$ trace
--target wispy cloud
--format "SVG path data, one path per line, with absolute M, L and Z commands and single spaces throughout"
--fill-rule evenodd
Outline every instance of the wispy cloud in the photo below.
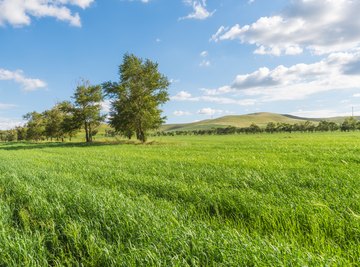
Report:
M 183 116 L 188 116 L 192 115 L 192 113 L 188 111 L 177 110 L 173 112 L 173 115 L 180 117 Z
M 39 79 L 29 78 L 25 76 L 22 70 L 11 71 L 4 69 L 0 69 L 0 80 L 7 81 L 13 81 L 21 85 L 25 91 L 34 91 L 41 88 L 45 88 L 47 86 L 46 82 L 43 81 Z
M 200 58 L 201 56 L 202 60 L 199 65 L 201 67 L 210 67 L 211 65 L 211 63 L 209 59 L 208 58 L 209 54 L 208 51 L 203 51 L 200 54 Z
M 179 20 L 191 19 L 204 20 L 212 16 L 216 11 L 217 10 L 215 10 L 211 12 L 207 10 L 207 7 L 206 0 L 184 0 L 183 2 L 187 5 L 192 7 L 194 11 L 186 16 L 179 18 Z
M 201 115 L 205 115 L 209 116 L 225 114 L 231 114 L 232 112 L 222 110 L 218 109 L 208 108 L 204 108 L 200 109 L 197 113 Z
M 201 102 L 206 102 L 220 104 L 230 104 L 244 106 L 250 106 L 255 105 L 257 101 L 254 99 L 237 99 L 229 97 L 209 96 L 210 95 L 194 96 L 193 95 L 186 91 L 180 91 L 180 92 L 176 94 L 177 95 L 171 97 L 171 100 L 176 101 L 180 101 Z

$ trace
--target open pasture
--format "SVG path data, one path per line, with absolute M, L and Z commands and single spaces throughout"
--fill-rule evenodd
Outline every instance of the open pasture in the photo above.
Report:
M 78 143 L 4 143 L 0 144 L 0 266 L 44 266 L 48 265 L 89 266 L 262 266 L 357 266 L 360 261 L 360 133 L 316 133 L 312 134 L 272 134 L 221 136 L 187 136 L 154 138 L 152 144 L 96 143 L 89 145 Z

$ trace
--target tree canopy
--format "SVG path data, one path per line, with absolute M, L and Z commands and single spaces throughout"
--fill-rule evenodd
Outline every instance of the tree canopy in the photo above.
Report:
M 82 125 L 85 131 L 86 142 L 93 142 L 93 137 L 97 132 L 97 128 L 100 124 L 105 118 L 105 116 L 101 115 L 101 103 L 103 100 L 102 87 L 98 85 L 94 86 L 89 84 L 89 82 L 85 81 L 77 87 L 75 92 L 73 98 L 75 102 L 73 109 L 73 123 L 75 124 Z
M 159 107 L 170 99 L 167 90 L 170 84 L 166 76 L 160 73 L 158 69 L 158 64 L 148 59 L 144 60 L 132 54 L 124 54 L 123 62 L 119 67 L 120 82 L 107 82 L 103 84 L 105 92 L 111 101 L 111 107 L 109 123 L 118 132 L 130 138 L 135 133 L 138 140 L 145 142 L 147 137 L 147 131 L 157 129 L 164 121 L 166 117 L 162 117 L 162 111 Z

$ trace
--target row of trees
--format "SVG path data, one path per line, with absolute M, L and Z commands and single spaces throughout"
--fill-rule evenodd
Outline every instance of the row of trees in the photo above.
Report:
M 25 140 L 64 140 L 64 138 L 72 138 L 82 129 L 84 130 L 86 142 L 92 142 L 95 135 L 97 134 L 99 125 L 108 117 L 109 123 L 113 128 L 113 133 L 123 135 L 130 139 L 134 134 L 140 141 L 145 142 L 149 130 L 157 129 L 164 121 L 165 117 L 161 117 L 162 111 L 159 107 L 166 102 L 169 98 L 167 90 L 169 83 L 168 79 L 158 71 L 158 64 L 148 60 L 143 60 L 131 54 L 126 54 L 123 59 L 123 63 L 119 66 L 119 72 L 120 78 L 119 82 L 106 82 L 101 85 L 92 85 L 86 81 L 82 81 L 77 87 L 72 97 L 72 101 L 65 101 L 58 103 L 52 108 L 41 113 L 34 111 L 25 115 L 24 118 L 27 122 L 23 127 L 16 127 L 15 129 L 0 132 L 0 140 L 4 141 Z M 111 110 L 109 115 L 107 116 L 101 112 L 101 105 L 105 98 L 111 102 Z
M 28 122 L 22 127 L 17 127 L 9 132 L 16 133 L 18 141 L 27 140 L 33 140 L 37 141 L 44 140 L 64 140 L 67 136 L 70 140 L 82 129 L 84 129 L 86 141 L 91 143 L 95 134 L 97 133 L 97 128 L 105 118 L 105 116 L 101 114 L 101 103 L 103 99 L 102 90 L 101 86 L 96 86 L 90 85 L 87 81 L 83 81 L 76 89 L 73 98 L 72 96 L 73 101 L 65 101 L 58 103 L 50 109 L 40 113 L 35 111 L 25 114 L 24 119 Z
M 310 121 L 308 121 L 301 123 L 290 124 L 288 123 L 279 123 L 269 122 L 264 129 L 254 123 L 247 127 L 239 128 L 230 126 L 223 128 L 215 128 L 203 130 L 182 131 L 160 132 L 155 133 L 158 136 L 164 136 L 187 135 L 219 135 L 238 134 L 243 133 L 248 134 L 252 134 L 266 132 L 266 133 L 293 132 L 316 132 L 314 131 L 326 132 L 330 131 L 332 132 L 340 130 L 343 131 L 351 131 L 360 130 L 360 122 L 353 117 L 345 118 L 344 123 L 338 124 L 334 122 L 328 121 L 323 120 L 316 124 Z

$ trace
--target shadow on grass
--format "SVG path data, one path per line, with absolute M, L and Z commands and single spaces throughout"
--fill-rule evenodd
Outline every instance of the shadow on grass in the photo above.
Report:
M 121 140 L 115 141 L 105 141 L 103 142 L 99 141 L 90 143 L 80 142 L 37 142 L 39 143 L 31 142 L 16 142 L 4 143 L 0 143 L 0 150 L 30 150 L 35 149 L 58 148 L 81 148 L 106 146 L 123 145 L 152 145 L 158 143 L 153 141 L 143 144 L 137 141 Z

